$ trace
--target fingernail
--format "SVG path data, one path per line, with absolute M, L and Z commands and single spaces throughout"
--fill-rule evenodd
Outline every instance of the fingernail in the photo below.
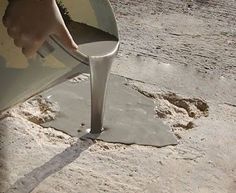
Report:
M 75 50 L 79 49 L 78 48 L 78 45 L 74 43 L 73 45 Z

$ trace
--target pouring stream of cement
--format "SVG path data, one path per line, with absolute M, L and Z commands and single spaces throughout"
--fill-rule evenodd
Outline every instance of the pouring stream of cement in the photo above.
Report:
M 91 81 L 90 79 L 91 85 L 91 129 L 90 134 L 97 134 L 102 132 L 105 103 L 105 99 L 107 84 L 108 79 L 113 59 L 116 55 L 118 43 L 117 38 L 107 33 L 92 27 L 82 24 L 75 22 L 70 22 L 68 26 L 69 29 L 72 34 L 80 32 L 81 35 L 87 37 L 82 37 L 75 34 L 74 36 L 79 38 L 75 38 L 75 42 L 80 45 L 79 49 L 80 53 L 84 54 L 89 56 L 90 75 Z
M 91 75 L 91 81 L 90 79 L 91 85 L 91 134 L 95 134 L 100 133 L 102 132 L 104 112 L 104 106 L 106 91 L 108 78 L 110 71 L 112 63 L 113 62 L 109 60 L 109 56 L 108 58 L 104 57 L 90 57 L 89 59 Z

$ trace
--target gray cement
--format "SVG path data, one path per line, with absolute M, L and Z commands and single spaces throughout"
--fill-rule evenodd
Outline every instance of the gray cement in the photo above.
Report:
M 43 124 L 43 126 L 56 128 L 72 136 L 97 139 L 109 142 L 117 142 L 127 144 L 138 144 L 155 146 L 159 147 L 177 144 L 175 137 L 169 132 L 169 127 L 163 124 L 161 120 L 154 117 L 153 102 L 134 90 L 125 86 L 126 80 L 118 76 L 112 75 L 109 82 L 106 111 L 104 122 L 104 130 L 101 134 L 95 135 L 89 134 L 90 129 L 90 98 L 89 87 L 90 89 L 89 81 L 77 84 L 66 82 L 55 87 L 43 93 L 43 96 L 49 98 L 60 106 L 60 111 L 55 120 Z
M 116 48 L 118 41 L 117 37 L 114 36 L 108 33 L 98 29 L 85 24 L 73 21 L 72 21 L 67 24 L 67 26 L 74 40 L 79 46 L 79 52 L 87 56 L 101 56 L 105 55 L 109 53 Z

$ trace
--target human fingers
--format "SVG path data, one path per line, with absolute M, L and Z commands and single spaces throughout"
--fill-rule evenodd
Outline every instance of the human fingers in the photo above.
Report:
M 20 33 L 17 27 L 8 27 L 7 30 L 8 35 L 14 39 L 19 38 L 20 34 Z
M 43 41 L 39 41 L 35 43 L 29 44 L 31 45 L 27 45 L 23 47 L 22 48 L 22 53 L 28 58 L 32 58 L 36 53 L 42 45 L 44 41 L 42 40 Z
M 63 24 L 59 24 L 59 25 L 55 33 L 55 34 L 64 46 L 68 49 L 72 51 L 76 51 L 78 48 L 78 46 L 74 41 L 69 31 L 65 25 Z
M 24 46 L 24 42 L 20 39 L 14 39 L 14 42 L 15 46 L 22 48 Z

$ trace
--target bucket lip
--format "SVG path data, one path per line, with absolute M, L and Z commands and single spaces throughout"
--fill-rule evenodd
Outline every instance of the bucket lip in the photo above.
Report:
M 117 43 L 115 47 L 109 52 L 104 55 L 90 56 L 86 55 L 79 51 L 79 48 L 77 51 L 73 52 L 64 47 L 62 43 L 55 37 L 54 36 L 50 36 L 51 39 L 60 46 L 61 50 L 62 49 L 68 54 L 75 59 L 82 63 L 86 65 L 89 65 L 89 58 L 91 57 L 96 58 L 107 57 L 111 56 L 116 55 L 119 49 L 120 43 L 118 38 Z
M 115 22 L 115 27 L 116 35 L 112 34 L 117 37 L 117 43 L 113 50 L 112 50 L 104 55 L 96 56 L 90 56 L 86 55 L 79 51 L 79 49 L 75 52 L 70 51 L 65 48 L 61 43 L 57 41 L 64 50 L 74 58 L 79 61 L 86 65 L 89 65 L 89 59 L 90 57 L 97 58 L 114 56 L 118 53 L 120 45 L 120 37 L 117 23 L 117 19 L 113 8 L 111 4 L 110 0 L 107 0 L 107 2 L 111 11 L 113 17 Z
M 54 35 L 51 35 L 50 38 L 53 41 L 63 50 L 72 57 L 80 62 L 84 64 L 88 64 L 88 57 L 82 53 L 80 52 L 76 52 L 76 56 L 72 51 L 70 51 L 57 39 Z
M 114 55 L 116 55 L 119 49 L 120 43 L 120 37 L 117 23 L 117 19 L 115 15 L 115 13 L 110 1 L 108 0 L 106 0 L 107 3 L 110 9 L 111 14 L 114 19 L 114 29 L 116 33 L 111 35 L 115 36 L 117 40 L 117 43 L 115 47 L 109 52 L 108 52 L 104 55 L 93 56 L 89 56 L 80 52 L 79 47 L 78 50 L 74 52 L 69 50 L 66 48 L 64 46 L 56 37 L 52 35 L 50 36 L 52 40 L 56 43 L 68 54 L 75 59 L 82 63 L 86 65 L 89 65 L 89 58 L 92 57 L 108 57 Z

